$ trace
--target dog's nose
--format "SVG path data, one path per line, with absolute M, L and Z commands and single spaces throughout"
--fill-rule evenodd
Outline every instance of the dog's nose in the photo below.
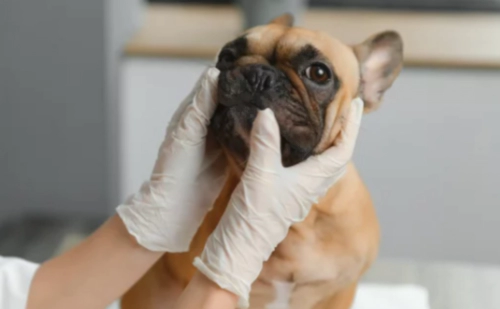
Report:
M 263 92 L 271 88 L 275 85 L 277 77 L 274 69 L 270 66 L 257 64 L 253 64 L 246 67 L 243 74 L 252 90 L 255 92 Z

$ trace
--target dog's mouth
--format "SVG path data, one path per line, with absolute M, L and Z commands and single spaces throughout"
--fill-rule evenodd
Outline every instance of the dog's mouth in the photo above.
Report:
M 241 168 L 245 166 L 249 153 L 250 133 L 255 119 L 259 110 L 269 108 L 273 110 L 280 129 L 282 161 L 284 166 L 292 166 L 306 159 L 311 155 L 320 138 L 320 129 L 309 120 L 309 115 L 300 101 L 288 79 L 282 75 L 278 75 L 279 78 L 273 80 L 265 79 L 256 86 L 250 84 L 244 73 L 248 71 L 238 68 L 230 71 L 221 71 L 219 78 L 218 91 L 218 97 L 219 105 L 211 120 L 211 128 L 216 138 L 226 151 Z M 256 67 L 249 67 L 250 71 Z
M 218 107 L 213 116 L 210 123 L 211 128 L 215 134 L 215 136 L 218 141 L 225 149 L 227 153 L 231 155 L 238 165 L 243 168 L 246 164 L 249 154 L 249 146 L 250 132 L 257 113 L 258 109 L 243 105 L 239 105 L 231 107 L 227 107 L 219 103 Z

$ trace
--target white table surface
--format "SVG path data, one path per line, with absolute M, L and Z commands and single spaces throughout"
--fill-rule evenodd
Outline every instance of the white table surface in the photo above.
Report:
M 381 259 L 369 270 L 364 279 L 364 282 L 396 284 L 414 284 L 422 286 L 428 289 L 430 300 L 431 309 L 500 309 L 500 266 L 484 266 L 447 262 L 439 263 Z

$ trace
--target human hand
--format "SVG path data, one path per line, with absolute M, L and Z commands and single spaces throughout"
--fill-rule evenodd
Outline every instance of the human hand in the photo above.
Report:
M 152 251 L 184 252 L 188 250 L 191 240 L 199 227 L 206 213 L 212 206 L 222 187 L 225 179 L 227 163 L 222 151 L 207 129 L 210 119 L 216 108 L 216 95 L 219 72 L 216 68 L 210 68 L 200 79 L 192 92 L 183 102 L 173 116 L 168 126 L 166 136 L 160 148 L 151 179 L 143 184 L 139 192 L 117 208 L 117 212 L 125 224 L 128 230 L 142 246 Z
M 226 210 L 216 229 L 208 239 L 201 257 L 196 259 L 194 263 L 198 270 L 221 287 L 232 292 L 240 297 L 240 307 L 248 308 L 248 297 L 251 285 L 255 281 L 263 266 L 263 262 L 267 260 L 276 247 L 286 236 L 291 225 L 304 220 L 313 205 L 326 194 L 327 190 L 344 175 L 352 156 L 360 125 L 363 109 L 363 102 L 357 98 L 352 104 L 343 129 L 334 146 L 319 155 L 313 156 L 298 165 L 286 168 L 282 166 L 279 128 L 273 113 L 270 109 L 259 112 L 254 124 L 250 141 L 250 156 L 240 182 L 233 193 Z

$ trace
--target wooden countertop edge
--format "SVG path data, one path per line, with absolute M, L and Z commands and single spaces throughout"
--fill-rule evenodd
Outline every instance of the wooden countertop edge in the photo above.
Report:
M 213 59 L 215 56 L 211 49 L 199 49 L 195 50 L 191 49 L 185 49 L 163 48 L 157 47 L 151 48 L 145 47 L 141 47 L 130 45 L 125 48 L 124 55 L 130 57 L 159 58 L 170 58 L 197 59 L 201 59 L 209 61 Z M 500 69 L 500 63 L 493 61 L 453 61 L 430 59 L 425 60 L 421 59 L 417 60 L 415 59 L 404 60 L 405 67 L 412 67 L 451 68 L 474 69 L 488 69 L 495 70 Z
M 187 41 L 185 45 L 181 38 L 177 41 L 177 32 L 162 23 L 162 19 L 168 19 L 173 13 L 191 15 L 213 18 L 219 11 L 224 13 L 226 18 L 230 19 L 233 26 L 236 19 L 235 9 L 228 6 L 219 6 L 215 8 L 205 6 L 189 5 L 149 5 L 146 10 L 144 25 L 128 43 L 125 47 L 124 54 L 129 57 L 182 58 L 191 58 L 212 60 L 216 52 L 216 47 L 201 43 L 196 47 L 197 42 Z M 482 36 L 468 44 L 473 46 L 479 45 L 477 51 L 469 50 L 464 54 L 454 52 L 453 48 L 459 48 L 463 41 L 454 46 L 450 46 L 450 57 L 439 50 L 440 46 L 424 49 L 427 55 L 419 54 L 418 48 L 411 51 L 405 60 L 405 66 L 410 67 L 466 68 L 491 69 L 500 69 L 500 44 L 494 41 L 495 33 L 500 36 L 500 30 L 493 26 L 500 26 L 500 15 L 487 14 L 455 14 L 421 13 L 424 19 L 431 16 L 438 27 L 443 25 L 436 21 L 436 17 L 445 19 L 444 27 L 446 31 L 453 31 L 454 27 L 463 27 L 463 22 L 470 22 L 472 27 L 476 27 Z M 338 12 L 340 11 L 331 12 L 332 16 L 359 14 L 364 18 L 379 19 L 383 16 L 394 16 L 394 12 L 370 12 L 362 11 L 358 13 L 352 11 Z M 329 12 L 313 10 L 307 13 L 308 17 L 314 16 L 324 21 Z M 425 38 L 416 41 L 415 37 L 411 37 L 413 45 L 427 43 Z M 463 38 L 454 30 L 451 43 Z M 402 25 L 400 20 L 394 19 L 389 26 Z M 412 18 L 421 14 L 412 12 L 407 14 Z M 175 40 L 177 44 L 168 44 L 166 39 Z M 194 38 L 198 32 L 195 27 L 191 34 Z M 219 39 L 228 33 L 222 33 L 213 38 Z M 354 35 L 359 35 L 360 31 L 354 31 Z M 435 45 L 436 36 L 431 37 Z M 450 14 L 454 19 L 450 22 Z M 212 28 L 216 33 L 218 28 Z M 413 18 L 413 27 L 416 22 Z M 426 36 L 424 31 L 421 36 Z M 441 31 L 443 28 L 436 28 Z M 496 52 L 498 48 L 498 58 Z M 489 39 L 491 35 L 491 44 Z M 165 37 L 162 32 L 166 33 Z

